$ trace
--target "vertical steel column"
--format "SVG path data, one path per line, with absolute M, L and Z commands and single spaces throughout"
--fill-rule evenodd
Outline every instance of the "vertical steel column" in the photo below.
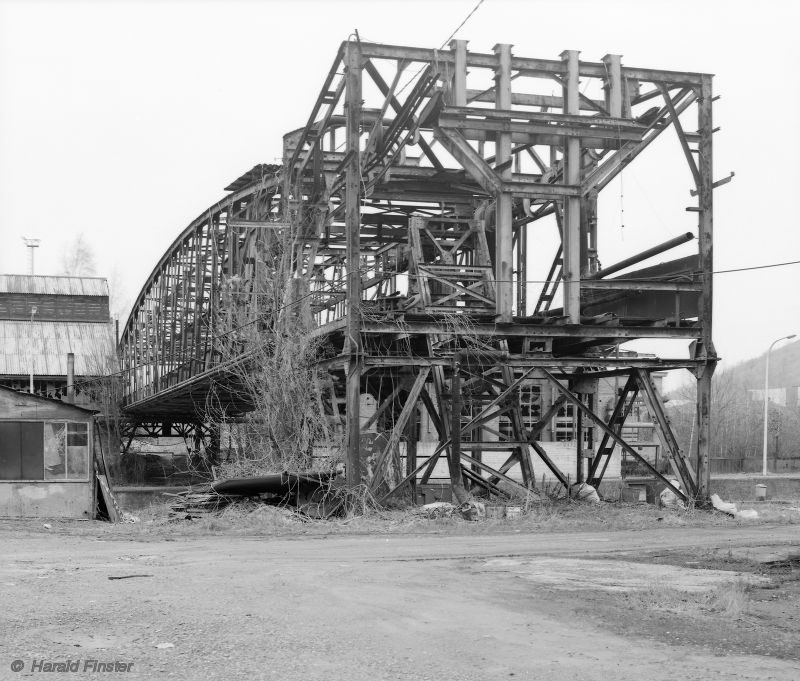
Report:
M 462 409 L 461 380 L 461 362 L 457 352 L 453 359 L 451 385 L 451 413 L 450 444 L 448 462 L 448 466 L 451 483 L 451 487 L 453 495 L 459 504 L 464 503 L 467 499 L 467 494 L 465 489 L 461 467 L 461 413 Z
M 597 270 L 597 245 L 596 241 L 597 231 L 597 221 L 596 217 L 597 207 L 597 192 L 591 192 L 588 196 L 580 200 L 581 209 L 580 218 L 580 273 L 582 277 L 592 274 Z
M 454 72 L 452 82 L 452 104 L 455 106 L 467 106 L 466 85 L 467 67 L 466 63 L 467 45 L 468 41 L 464 40 L 451 40 L 449 45 L 452 52 L 454 52 Z
M 563 248 L 563 275 L 564 311 L 571 324 L 580 324 L 580 263 L 581 201 L 579 196 L 571 196 L 564 199 L 565 209 L 562 240 Z M 563 95 L 563 112 L 567 114 L 580 114 L 579 103 L 579 51 L 567 50 L 560 54 L 565 67 Z M 581 182 L 580 155 L 580 139 L 571 135 L 566 139 L 564 153 L 564 175 L 566 184 L 577 187 Z
M 621 63 L 621 55 L 607 54 L 602 59 L 606 69 L 607 74 L 605 86 L 605 94 L 606 108 L 610 116 L 615 117 L 622 117 L 622 86 Z
M 346 390 L 346 423 L 347 483 L 351 489 L 361 484 L 360 439 L 360 410 L 361 352 L 360 324 L 361 310 L 360 237 L 360 135 L 362 100 L 362 68 L 360 52 L 356 43 L 348 42 L 346 49 L 346 156 L 350 157 L 346 168 L 345 195 L 345 219 L 347 275 L 347 333 L 346 348 L 349 355 Z
M 517 245 L 517 265 L 516 269 L 517 275 L 517 314 L 524 317 L 527 313 L 527 242 L 528 224 L 523 224 L 518 228 Z
M 500 192 L 496 198 L 495 243 L 496 311 L 498 322 L 511 324 L 513 316 L 513 233 L 512 194 L 507 192 Z M 495 72 L 495 108 L 499 110 L 511 110 L 511 44 L 498 44 L 493 48 L 499 62 Z M 510 180 L 512 176 L 512 170 L 509 163 L 511 159 L 511 133 L 498 133 L 496 139 L 495 165 L 507 165 L 498 173 L 503 181 Z
M 406 448 L 406 464 L 405 475 L 408 476 L 413 474 L 417 467 L 417 450 L 419 419 L 419 410 L 416 406 L 414 411 L 405 428 Z M 416 504 L 417 500 L 417 476 L 413 475 L 409 481 L 412 503 Z
M 697 359 L 704 359 L 704 364 L 697 368 L 697 414 L 698 448 L 697 475 L 698 498 L 702 500 L 709 496 L 710 478 L 710 422 L 711 382 L 716 363 L 716 356 L 712 339 L 713 263 L 713 162 L 712 76 L 703 75 L 698 108 L 698 129 L 700 136 L 698 159 L 698 168 L 700 179 L 698 190 L 699 223 L 698 231 L 700 268 L 703 278 L 703 285 L 699 301 L 699 318 L 701 325 L 701 341 L 698 348 L 701 354 Z
M 576 450 L 576 483 L 580 483 L 584 482 L 584 475 L 583 471 L 584 467 L 583 430 L 583 413 L 578 409 L 576 416 L 576 439 L 577 443 Z M 578 394 L 578 399 L 582 399 L 582 395 Z
M 611 117 L 623 118 L 623 86 L 621 60 L 621 55 L 607 54 L 602 58 L 606 71 L 606 76 L 604 88 L 606 109 Z M 597 192 L 595 191 L 589 195 L 587 209 L 591 215 L 587 216 L 588 226 L 588 235 L 590 242 L 588 249 L 589 267 L 587 272 L 592 273 L 598 270 L 597 255 L 598 251 L 597 236 Z
M 517 316 L 527 316 L 527 241 L 528 229 L 531 223 L 521 224 L 517 229 L 516 236 L 517 251 L 516 254 L 516 264 Z M 522 172 L 521 154 L 518 153 L 514 155 L 514 173 L 518 174 Z

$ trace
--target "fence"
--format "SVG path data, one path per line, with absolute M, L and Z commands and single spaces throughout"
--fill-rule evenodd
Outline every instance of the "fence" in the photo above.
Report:
M 763 464 L 763 460 L 759 457 L 736 458 L 716 457 L 711 457 L 711 474 L 749 473 L 761 473 Z M 800 472 L 800 457 L 777 458 L 771 457 L 768 460 L 768 472 L 776 473 L 787 472 Z

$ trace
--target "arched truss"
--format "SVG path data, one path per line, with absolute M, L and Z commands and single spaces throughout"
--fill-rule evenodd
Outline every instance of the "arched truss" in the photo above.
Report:
M 712 166 L 711 75 L 625 67 L 618 56 L 606 55 L 601 62 L 582 62 L 575 50 L 562 53 L 560 61 L 517 57 L 508 45 L 497 45 L 492 54 L 468 52 L 466 41 L 455 40 L 447 51 L 351 42 L 341 45 L 305 126 L 284 136 L 283 166 L 264 177 L 246 176 L 230 188 L 233 193 L 192 222 L 158 264 L 139 297 L 121 339 L 129 411 L 153 415 L 197 408 L 212 377 L 224 373 L 220 342 L 228 349 L 237 327 L 265 315 L 262 302 L 252 299 L 260 276 L 269 277 L 271 234 L 281 234 L 293 279 L 298 281 L 329 352 L 323 363 L 332 377 L 332 410 L 342 401 L 350 484 L 362 479 L 360 394 L 374 392 L 390 439 L 369 473 L 377 480 L 398 440 L 410 438 L 420 404 L 436 425 L 439 441 L 435 456 L 408 473 L 407 480 L 428 479 L 439 455 L 447 457 L 451 476 L 492 491 L 518 465 L 524 487 L 533 484 L 533 462 L 539 460 L 564 484 L 569 479 L 536 443 L 544 425 L 525 422 L 518 399 L 523 380 L 536 380 L 552 387 L 555 405 L 569 404 L 602 439 L 588 474 L 597 483 L 614 446 L 638 456 L 620 434 L 635 397 L 645 394 L 684 496 L 707 494 L 710 379 L 717 361 L 711 339 L 713 191 Z M 662 133 L 674 129 L 689 168 L 698 221 L 696 254 L 613 278 L 613 274 L 693 238 L 681 236 L 611 267 L 599 268 L 596 196 Z M 688 367 L 698 376 L 698 474 L 676 445 L 649 377 L 651 370 Z M 613 355 L 619 344 L 639 337 L 695 340 L 691 358 L 646 360 Z M 549 216 L 560 237 L 549 271 L 530 271 L 531 226 Z M 625 386 L 608 420 L 591 410 L 592 379 L 611 375 L 621 376 Z M 480 449 L 498 448 L 498 441 L 510 454 L 496 470 L 481 461 Z M 232 390 L 224 397 L 232 408 L 245 409 Z M 582 440 L 577 438 L 578 479 L 581 475 Z M 557 293 L 564 299 L 561 309 L 551 306 Z M 683 130 L 694 115 L 695 131 Z
M 260 273 L 256 272 L 257 252 L 262 245 L 260 230 L 252 222 L 271 220 L 276 213 L 275 196 L 279 185 L 276 166 L 258 166 L 234 184 L 231 194 L 213 205 L 192 221 L 170 247 L 149 276 L 134 304 L 121 335 L 120 350 L 124 381 L 124 397 L 129 413 L 184 418 L 189 414 L 203 411 L 207 381 L 192 386 L 193 379 L 208 376 L 220 363 L 222 356 L 220 344 L 230 341 L 230 328 L 219 328 L 226 321 L 221 311 L 226 302 L 223 295 L 224 283 L 236 278 L 243 283 L 235 293 L 237 307 L 245 311 L 237 316 L 239 324 L 255 320 L 258 313 L 252 297 Z

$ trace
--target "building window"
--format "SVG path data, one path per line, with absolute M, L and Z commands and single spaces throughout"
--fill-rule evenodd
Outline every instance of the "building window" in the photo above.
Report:
M 526 428 L 531 429 L 541 418 L 541 387 L 537 385 L 523 385 L 520 389 L 520 405 L 523 420 Z
M 89 423 L 48 421 L 44 422 L 27 422 L 5 421 L 0 423 L 0 480 L 87 480 L 89 476 Z
M 573 404 L 568 404 L 558 410 L 556 417 L 553 421 L 554 440 L 564 442 L 573 441 L 575 438 L 575 412 Z
M 519 389 L 519 404 L 523 427 L 528 430 L 538 423 L 541 418 L 541 386 L 532 384 L 522 384 Z M 507 438 L 512 439 L 514 435 L 510 416 L 502 416 L 499 420 L 499 430 L 502 435 Z M 477 409 L 473 415 L 474 418 L 479 413 L 480 409 Z M 482 405 L 475 405 L 479 407 Z
M 634 427 L 623 427 L 621 432 L 621 436 L 623 440 L 628 443 L 633 443 L 639 441 L 639 429 Z

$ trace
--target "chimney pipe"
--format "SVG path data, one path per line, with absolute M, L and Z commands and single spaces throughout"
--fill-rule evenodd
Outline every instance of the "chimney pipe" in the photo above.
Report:
M 30 353 L 30 363 L 29 386 L 29 390 L 30 394 L 34 394 L 34 374 L 35 354 L 33 338 L 34 334 L 34 329 L 33 325 L 34 321 L 34 317 L 38 310 L 37 306 L 32 306 L 31 309 L 29 341 Z
M 67 399 L 70 403 L 74 402 L 75 395 L 74 388 L 74 376 L 75 358 L 74 353 L 71 352 L 67 354 Z

